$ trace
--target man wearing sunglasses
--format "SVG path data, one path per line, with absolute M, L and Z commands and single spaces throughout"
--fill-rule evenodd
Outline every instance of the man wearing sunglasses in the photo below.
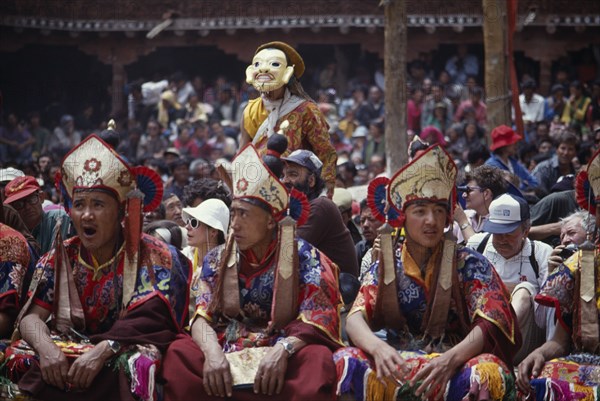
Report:
M 482 227 L 489 215 L 489 207 L 493 199 L 502 194 L 506 193 L 508 185 L 500 169 L 487 165 L 483 165 L 476 168 L 465 176 L 467 185 L 459 187 L 459 194 L 465 201 L 465 210 L 458 204 L 455 209 L 454 216 L 454 234 L 459 242 L 467 242 L 471 236 L 482 231 Z
M 39 245 L 41 256 L 50 250 L 54 236 L 53 235 L 54 229 L 58 221 L 61 220 L 61 233 L 64 239 L 70 238 L 74 233 L 70 219 L 64 210 L 60 209 L 51 210 L 44 212 L 42 205 L 44 199 L 44 195 L 37 180 L 31 176 L 22 176 L 14 179 L 7 184 L 4 190 L 5 199 L 3 203 L 13 207 L 18 213 L 28 229 L 32 234 Z

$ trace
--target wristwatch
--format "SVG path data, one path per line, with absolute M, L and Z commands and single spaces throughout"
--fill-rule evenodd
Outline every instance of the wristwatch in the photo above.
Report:
M 460 225 L 460 229 L 462 230 L 466 229 L 469 225 L 469 223 L 465 223 Z
M 283 346 L 284 350 L 288 353 L 288 357 L 294 354 L 295 352 L 295 350 L 293 344 L 287 338 L 283 338 L 279 340 L 278 339 L 277 343 Z
M 120 351 L 121 347 L 120 343 L 118 341 L 112 340 L 107 340 L 107 343 L 111 351 L 115 354 L 116 354 Z

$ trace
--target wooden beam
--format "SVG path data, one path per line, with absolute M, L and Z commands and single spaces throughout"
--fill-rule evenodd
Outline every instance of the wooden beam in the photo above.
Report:
M 407 23 L 406 0 L 385 0 L 384 63 L 385 89 L 385 141 L 387 168 L 388 173 L 393 173 L 408 163 L 408 146 L 406 120 L 406 107 L 407 97 L 406 93 L 407 37 Z

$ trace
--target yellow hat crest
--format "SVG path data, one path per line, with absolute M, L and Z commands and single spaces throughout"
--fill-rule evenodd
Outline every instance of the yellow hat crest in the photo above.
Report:
M 253 145 L 250 144 L 243 148 L 232 162 L 232 171 L 233 191 L 234 199 L 245 198 L 256 199 L 260 200 L 270 206 L 274 216 L 288 209 L 289 200 L 289 194 L 285 186 L 273 174 L 261 159 Z
M 135 187 L 135 176 L 126 162 L 107 144 L 95 135 L 91 135 L 74 148 L 65 156 L 61 165 L 61 180 L 68 195 L 72 200 L 75 189 L 108 189 L 116 195 L 119 202 L 125 201 L 127 193 Z
M 403 211 L 407 204 L 413 201 L 420 200 L 447 201 L 451 199 L 455 186 L 455 182 L 457 174 L 457 168 L 452 159 L 444 149 L 438 145 L 433 145 L 422 154 L 397 172 L 391 179 L 388 188 L 388 200 L 398 211 Z

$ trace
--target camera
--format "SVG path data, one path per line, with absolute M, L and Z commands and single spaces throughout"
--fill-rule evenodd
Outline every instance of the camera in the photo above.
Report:
M 574 244 L 569 244 L 563 249 L 559 255 L 563 260 L 565 260 L 569 258 L 571 256 L 578 250 L 578 246 Z

